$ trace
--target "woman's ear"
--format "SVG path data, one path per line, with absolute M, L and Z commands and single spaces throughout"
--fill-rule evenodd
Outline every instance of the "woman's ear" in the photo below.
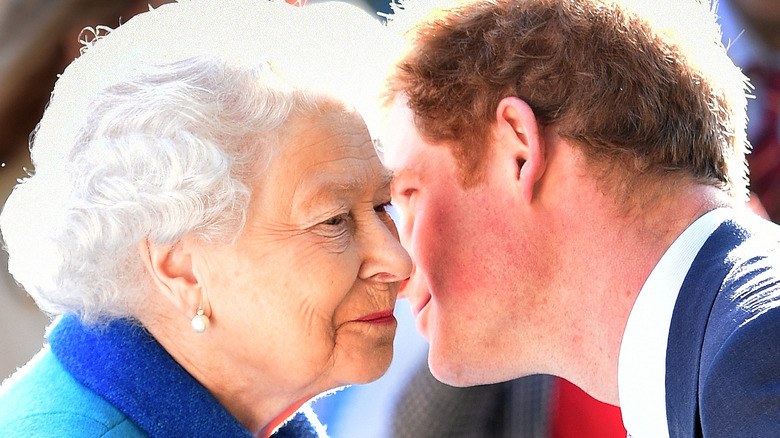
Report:
M 145 239 L 138 244 L 138 249 L 142 260 L 156 290 L 168 299 L 185 315 L 189 318 L 193 317 L 201 305 L 206 312 L 206 298 L 203 294 L 202 288 L 193 270 L 192 255 L 181 241 L 174 244 L 158 244 Z
M 538 123 L 533 111 L 526 102 L 516 97 L 506 97 L 499 102 L 496 113 L 497 121 L 496 134 L 506 157 L 512 160 L 515 167 L 517 181 L 520 186 L 520 194 L 524 203 L 530 204 L 533 199 L 535 185 L 541 178 L 545 170 L 545 147 Z

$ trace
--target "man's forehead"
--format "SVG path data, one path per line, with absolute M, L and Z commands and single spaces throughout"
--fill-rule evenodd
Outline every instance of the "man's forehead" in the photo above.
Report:
M 383 131 L 383 135 L 380 141 L 376 144 L 379 155 L 385 165 L 395 172 L 397 172 L 401 169 L 408 167 L 408 163 L 413 147 L 421 140 L 414 124 L 412 111 L 407 107 L 405 99 L 398 98 L 392 105 L 386 117 Z

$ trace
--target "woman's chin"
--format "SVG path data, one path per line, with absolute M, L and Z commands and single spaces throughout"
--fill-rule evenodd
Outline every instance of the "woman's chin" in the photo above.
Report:
M 370 383 L 382 377 L 387 371 L 392 360 L 393 354 L 392 343 L 388 347 L 384 347 L 379 349 L 375 349 L 359 358 L 350 361 L 343 373 L 345 383 L 351 385 Z

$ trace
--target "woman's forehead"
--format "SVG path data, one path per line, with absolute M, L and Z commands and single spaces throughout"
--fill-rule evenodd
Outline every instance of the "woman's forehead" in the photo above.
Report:
M 374 144 L 361 118 L 355 113 L 349 114 L 334 112 L 328 112 L 317 116 L 299 119 L 290 127 L 295 130 L 289 135 L 281 153 L 273 162 L 269 181 L 280 189 L 279 197 L 287 197 L 295 204 L 308 204 L 317 198 L 330 197 L 364 196 L 389 187 L 392 175 L 381 163 L 374 148 Z

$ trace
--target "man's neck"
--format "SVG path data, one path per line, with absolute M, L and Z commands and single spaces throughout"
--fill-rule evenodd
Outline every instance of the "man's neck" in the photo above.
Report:
M 730 198 L 715 187 L 693 184 L 677 191 L 674 195 L 658 201 L 651 208 L 643 207 L 640 213 L 625 215 L 616 213 L 620 208 L 596 208 L 587 215 L 577 215 L 581 222 L 579 235 L 562 243 L 569 259 L 580 261 L 572 264 L 560 286 L 565 289 L 564 296 L 577 305 L 570 307 L 572 314 L 566 316 L 577 325 L 578 336 L 562 340 L 564 365 L 559 374 L 580 386 L 596 398 L 609 403 L 618 404 L 617 370 L 620 347 L 627 320 L 638 294 L 650 273 L 674 240 L 693 222 L 707 212 L 715 208 L 732 204 Z M 585 260 L 580 254 L 589 254 Z

